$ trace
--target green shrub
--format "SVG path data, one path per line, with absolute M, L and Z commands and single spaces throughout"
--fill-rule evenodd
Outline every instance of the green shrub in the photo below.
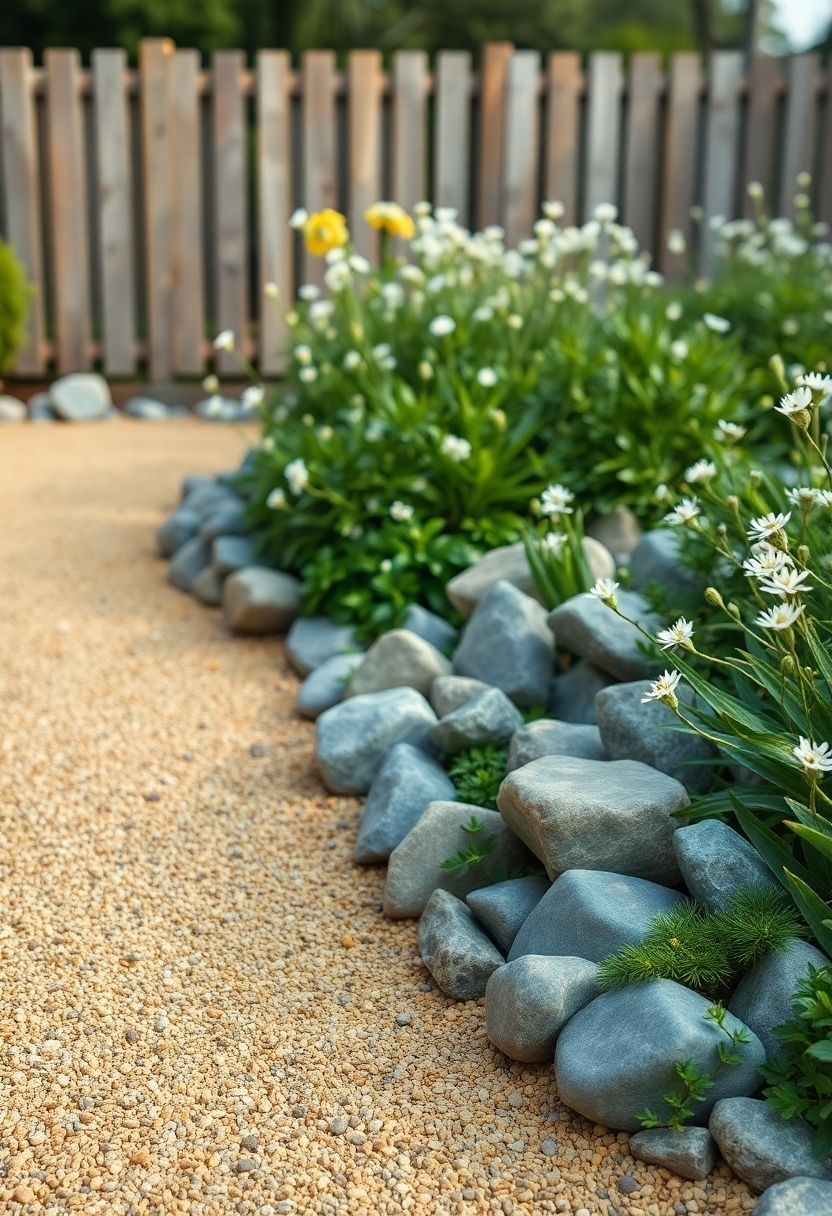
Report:
M 10 247 L 0 240 L 0 376 L 12 367 L 16 354 L 26 342 L 26 321 L 30 292 L 23 267 Z
M 507 749 L 492 743 L 484 746 L 471 748 L 456 755 L 450 765 L 448 771 L 459 801 L 492 810 L 497 810 L 496 798 L 501 784 L 507 773 Z

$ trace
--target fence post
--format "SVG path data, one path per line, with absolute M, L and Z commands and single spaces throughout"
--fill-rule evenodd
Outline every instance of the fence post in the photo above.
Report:
M 383 82 L 381 53 L 375 50 L 363 51 L 351 51 L 348 60 L 348 122 L 349 194 L 348 213 L 350 232 L 357 251 L 375 264 L 378 260 L 379 246 L 378 233 L 366 224 L 363 217 L 368 207 L 381 198 L 381 109 Z
M 788 88 L 784 129 L 784 145 L 779 194 L 779 214 L 791 218 L 795 216 L 794 197 L 799 189 L 797 182 L 798 175 L 805 172 L 812 174 L 814 170 L 816 95 L 819 78 L 820 57 L 816 52 L 793 56 L 789 62 L 788 75 Z
M 590 55 L 589 72 L 587 126 L 586 179 L 584 205 L 584 217 L 590 218 L 595 207 L 602 203 L 616 203 L 618 199 L 619 125 L 622 80 L 621 75 L 621 56 L 615 52 L 595 52 Z
M 520 241 L 531 236 L 533 226 L 538 214 L 539 118 L 539 80 L 540 58 L 536 51 L 518 51 L 509 60 L 506 95 L 503 208 L 507 247 L 516 247 Z
M 293 294 L 292 252 L 293 242 L 289 223 L 292 207 L 292 162 L 290 77 L 291 61 L 288 51 L 259 51 L 257 59 L 257 172 L 259 243 L 260 333 L 260 371 L 262 375 L 280 374 L 285 368 L 284 346 L 286 331 L 282 310 L 290 306 Z M 275 283 L 279 294 L 279 303 L 263 297 L 263 289 L 267 283 Z
M 393 199 L 409 212 L 427 196 L 426 181 L 427 111 L 428 64 L 426 51 L 399 51 L 394 56 L 393 67 L 392 140 L 392 166 L 391 175 Z
M 580 140 L 580 99 L 584 84 L 580 56 L 573 52 L 552 52 L 548 58 L 546 88 L 546 131 L 544 181 L 544 198 L 553 201 L 560 201 L 564 207 L 563 223 L 573 224 L 577 221 L 579 200 L 578 175 Z
M 435 143 L 434 198 L 436 205 L 456 209 L 460 224 L 469 224 L 469 206 L 470 116 L 471 112 L 470 91 L 471 54 L 464 51 L 439 52 L 437 59 L 435 101 Z
M 139 65 L 145 238 L 145 271 L 147 306 L 148 362 L 151 380 L 168 381 L 172 374 L 172 255 L 169 174 L 170 146 L 170 122 L 168 61 L 175 51 L 171 39 L 148 38 L 141 41 Z
M 743 69 L 742 52 L 720 51 L 711 55 L 707 101 L 705 160 L 703 191 L 703 227 L 700 265 L 703 273 L 708 274 L 712 267 L 716 249 L 716 235 L 709 221 L 716 217 L 733 218 L 735 206 L 736 168 L 738 162 L 739 108 L 739 86 Z
M 509 65 L 514 48 L 512 42 L 489 43 L 483 47 L 480 74 L 479 107 L 478 176 L 476 226 L 480 230 L 489 225 L 503 224 L 503 165 L 505 150 L 505 122 L 507 99 L 507 84 Z
M 668 235 L 673 231 L 681 231 L 690 252 L 691 247 L 692 223 L 690 212 L 695 196 L 699 112 L 702 77 L 699 55 L 695 52 L 682 52 L 673 55 L 669 74 L 662 197 L 658 248 L 656 252 L 659 268 L 669 281 L 677 281 L 684 276 L 683 267 L 667 248 Z
M 302 77 L 303 135 L 303 205 L 311 212 L 337 205 L 335 122 L 335 57 L 332 51 L 306 51 L 303 57 Z M 325 266 L 323 260 L 303 250 L 303 276 L 305 282 L 322 284 Z
M 213 58 L 213 106 L 214 178 L 216 230 L 215 234 L 217 301 L 217 329 L 234 331 L 238 351 L 248 357 L 248 235 L 245 113 L 242 90 L 243 52 L 235 50 L 215 51 Z M 219 351 L 217 359 L 218 370 L 226 374 L 239 372 L 239 363 L 234 352 Z
M 633 55 L 630 62 L 625 154 L 624 192 L 622 212 L 623 221 L 632 229 L 642 249 L 656 253 L 656 209 L 658 190 L 661 72 L 659 55 L 652 53 L 638 53 Z

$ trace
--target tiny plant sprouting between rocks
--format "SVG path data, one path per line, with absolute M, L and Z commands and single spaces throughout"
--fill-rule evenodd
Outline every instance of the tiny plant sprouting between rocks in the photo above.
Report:
M 702 1102 L 714 1084 L 714 1078 L 723 1067 L 733 1067 L 741 1065 L 741 1057 L 736 1049 L 751 1042 L 750 1032 L 741 1024 L 734 1030 L 730 1030 L 725 1026 L 726 1009 L 719 1003 L 710 1006 L 704 1015 L 705 1020 L 712 1022 L 726 1036 L 717 1043 L 719 1062 L 710 1072 L 701 1071 L 693 1060 L 676 1062 L 675 1069 L 683 1088 L 682 1094 L 672 1090 L 664 1095 L 664 1099 L 671 1112 L 663 1119 L 647 1107 L 637 1115 L 644 1128 L 668 1127 L 679 1131 L 695 1114 L 692 1103 Z
M 486 863 L 493 852 L 495 841 L 494 835 L 484 836 L 479 835 L 486 826 L 473 815 L 468 823 L 461 825 L 461 829 L 467 836 L 467 843 L 453 856 L 440 863 L 440 869 L 447 872 L 465 873 L 470 867 L 481 867 L 484 885 L 520 878 L 541 873 L 539 869 L 523 868 L 510 869 L 502 864 L 486 867 Z
M 449 776 L 454 785 L 460 801 L 486 809 L 497 810 L 496 799 L 500 786 L 506 775 L 507 749 L 492 743 L 481 747 L 473 747 L 456 755 L 448 770 Z

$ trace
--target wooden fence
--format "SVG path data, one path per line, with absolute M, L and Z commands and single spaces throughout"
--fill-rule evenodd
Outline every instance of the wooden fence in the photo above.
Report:
M 379 51 L 354 51 L 341 72 L 331 51 L 309 51 L 295 70 L 286 51 L 261 50 L 251 70 L 240 51 L 217 51 L 206 71 L 196 50 L 177 50 L 168 39 L 145 40 L 137 71 L 128 67 L 123 50 L 97 49 L 87 70 L 74 49 L 49 49 L 40 68 L 26 49 L 0 48 L 0 230 L 22 258 L 34 286 L 27 346 L 18 359 L 18 377 L 99 367 L 113 377 L 201 376 L 210 365 L 229 375 L 237 369 L 232 356 L 212 352 L 210 337 L 229 327 L 265 377 L 281 372 L 281 321 L 262 301 L 262 284 L 275 281 L 286 300 L 300 281 L 319 279 L 321 264 L 303 253 L 286 223 L 294 207 L 337 206 L 347 214 L 357 248 L 373 258 L 376 237 L 361 220 L 365 207 L 379 198 L 393 198 L 409 209 L 423 197 L 456 209 L 466 225 L 503 224 L 511 246 L 529 233 L 542 199 L 561 199 L 568 223 L 586 218 L 598 202 L 614 201 L 660 269 L 673 274 L 665 239 L 672 228 L 691 236 L 691 206 L 729 217 L 745 212 L 745 183 L 760 180 L 773 210 L 789 215 L 798 172 L 813 172 L 812 196 L 819 218 L 832 222 L 832 88 L 817 55 L 755 59 L 748 68 L 738 52 L 717 52 L 705 65 L 696 53 L 675 54 L 664 72 L 658 55 L 593 53 L 584 67 L 575 53 L 556 52 L 546 58 L 502 43 L 485 46 L 476 73 L 468 52 L 440 52 L 432 72 L 422 51 L 398 52 L 385 73 Z M 703 226 L 701 255 L 708 264 L 708 228 Z

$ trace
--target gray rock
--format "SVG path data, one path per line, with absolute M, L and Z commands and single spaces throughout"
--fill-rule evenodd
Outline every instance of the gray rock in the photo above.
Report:
M 632 588 L 637 591 L 651 582 L 657 582 L 674 591 L 687 594 L 703 586 L 702 581 L 680 562 L 681 532 L 667 528 L 658 528 L 646 533 L 632 553 L 629 566 Z
M 308 675 L 334 656 L 358 649 L 355 633 L 351 626 L 337 624 L 325 616 L 300 617 L 292 625 L 286 638 L 285 648 L 288 662 L 301 677 Z
M 629 1137 L 629 1154 L 639 1160 L 667 1168 L 680 1177 L 691 1180 L 703 1180 L 714 1170 L 718 1159 L 717 1146 L 708 1128 L 690 1126 L 676 1130 L 664 1127 L 647 1129 Z
M 615 1130 L 638 1131 L 642 1127 L 638 1115 L 647 1107 L 663 1118 L 671 1113 L 663 1095 L 674 1090 L 681 1092 L 676 1063 L 691 1060 L 701 1071 L 713 1075 L 713 1085 L 704 1099 L 692 1103 L 695 1125 L 705 1124 L 717 1101 L 755 1092 L 760 1083 L 758 1068 L 766 1059 L 760 1040 L 749 1032 L 750 1042 L 734 1048 L 741 1062 L 735 1066 L 720 1067 L 719 1046 L 728 1042 L 727 1034 L 706 1017 L 710 1002 L 697 993 L 669 980 L 661 979 L 604 993 L 573 1016 L 561 1033 L 556 1047 L 555 1066 L 560 1100 L 590 1120 Z M 740 1029 L 742 1024 L 728 1013 L 725 1024 L 729 1032 Z
M 671 910 L 684 897 L 677 891 L 635 877 L 594 870 L 572 870 L 561 875 L 532 911 L 519 931 L 509 953 L 510 960 L 526 955 L 567 955 L 599 962 L 626 944 L 637 944 L 642 940 L 654 916 Z
M 549 688 L 548 709 L 553 718 L 570 723 L 596 725 L 595 700 L 597 693 L 615 682 L 614 678 L 586 660 L 578 660 L 567 670 L 553 677 Z
M 171 557 L 188 541 L 197 536 L 200 518 L 197 513 L 187 508 L 180 507 L 158 528 L 156 535 L 156 541 L 159 552 L 162 556 Z
M 241 501 L 228 500 L 221 503 L 205 517 L 200 527 L 200 537 L 209 544 L 220 536 L 243 536 L 249 531 L 245 518 L 245 504 Z
M 487 936 L 478 926 L 466 905 L 447 891 L 436 889 L 427 903 L 418 927 L 418 946 L 423 961 L 440 987 L 446 995 L 458 1000 L 475 1000 L 483 996 L 490 976 L 503 965 L 504 959 Z
M 168 567 L 168 579 L 175 586 L 181 590 L 190 592 L 196 578 L 210 563 L 210 553 L 206 544 L 197 537 L 193 537 L 177 549 Z
M 123 406 L 123 411 L 127 416 L 141 420 L 164 420 L 172 417 L 170 408 L 162 402 L 155 399 L 142 396 L 138 396 L 127 399 Z
M 226 625 L 235 632 L 253 634 L 284 633 L 299 613 L 301 605 L 301 584 L 297 579 L 285 573 L 259 567 L 245 567 L 236 571 L 225 580 L 223 594 L 223 612 Z
M 714 749 L 696 733 L 683 727 L 670 707 L 654 700 L 642 704 L 642 698 L 650 687 L 650 681 L 645 680 L 614 685 L 600 691 L 595 699 L 596 718 L 604 745 L 611 759 L 628 759 L 640 761 L 676 779 L 687 788 L 697 793 L 706 793 L 712 780 L 712 766 L 706 763 L 714 754 Z M 680 704 L 691 705 L 695 699 L 693 691 L 685 685 L 676 690 Z
M 373 782 L 362 812 L 354 852 L 355 861 L 364 864 L 387 860 L 391 852 L 406 836 L 431 802 L 454 800 L 455 792 L 452 782 L 440 765 L 423 751 L 409 743 L 401 742 L 391 748 Z
M 481 693 L 493 686 L 481 681 L 466 677 L 450 675 L 438 677 L 434 682 L 429 693 L 429 699 L 435 711 L 440 718 L 444 717 L 453 712 Z
M 200 572 L 194 580 L 191 587 L 191 592 L 198 601 L 209 607 L 219 607 L 222 603 L 223 583 L 212 566 L 208 566 Z
M 205 490 L 218 490 L 217 478 L 194 474 L 185 476 L 182 480 L 180 500 L 183 502 L 191 495 L 198 491 L 201 492 Z
M 776 1184 L 766 1190 L 755 1209 L 755 1216 L 828 1216 L 832 1209 L 832 1184 L 818 1179 L 806 1177 L 796 1177 Z
M 507 743 L 522 724 L 522 715 L 505 693 L 495 687 L 486 690 L 440 720 L 431 733 L 431 738 L 441 752 L 447 755 L 453 755 L 472 747 L 478 747 L 491 743 L 502 745 Z
M 489 933 L 501 950 L 508 952 L 523 924 L 550 887 L 548 880 L 541 876 L 527 876 L 496 883 L 470 892 L 466 900 L 477 919 Z
M 451 662 L 430 643 L 408 630 L 396 629 L 381 635 L 369 648 L 355 672 L 346 691 L 346 697 L 370 694 L 397 687 L 410 687 L 427 696 L 436 677 L 451 674 Z
M 308 675 L 297 694 L 296 706 L 301 715 L 307 719 L 314 720 L 327 710 L 343 701 L 346 687 L 355 670 L 361 661 L 362 654 L 337 654 L 328 659 Z
M 600 761 L 608 759 L 597 726 L 576 724 L 550 719 L 540 719 L 519 727 L 512 736 L 508 759 L 508 772 L 512 771 L 547 755 L 569 756 Z
M 212 552 L 212 565 L 220 579 L 225 579 L 229 575 L 242 568 L 264 566 L 265 564 L 256 554 L 252 541 L 248 536 L 230 535 L 220 535 L 213 541 Z
M 540 599 L 527 559 L 523 541 L 511 545 L 499 547 L 487 553 L 474 565 L 453 578 L 446 586 L 446 593 L 451 603 L 466 617 L 470 617 L 479 602 L 497 582 L 504 581 L 510 583 L 529 596 Z M 584 549 L 593 579 L 613 577 L 615 570 L 614 560 L 604 546 L 590 538 L 585 538 Z
M 454 645 L 458 637 L 458 630 L 447 621 L 436 614 L 417 604 L 411 604 L 408 608 L 403 623 L 403 628 L 418 635 L 430 643 L 443 653 L 447 653 Z
M 643 535 L 643 530 L 635 514 L 627 506 L 618 506 L 608 514 L 597 517 L 586 526 L 586 534 L 603 544 L 620 564 L 633 552 Z
M 28 399 L 27 408 L 30 421 L 41 424 L 57 421 L 57 415 L 51 403 L 48 392 L 37 392 Z
M 832 1166 L 829 1161 L 819 1161 L 812 1152 L 813 1130 L 799 1115 L 786 1121 L 777 1111 L 762 1100 L 732 1095 L 716 1103 L 709 1122 L 710 1129 L 726 1162 L 735 1173 L 758 1192 L 790 1178 L 799 1177 L 832 1180 Z
M 368 791 L 390 748 L 397 742 L 409 742 L 430 752 L 429 730 L 437 719 L 424 697 L 413 689 L 399 688 L 347 700 L 329 709 L 318 718 L 316 725 L 316 754 L 319 771 L 326 788 L 334 793 L 355 794 Z
M 554 639 L 546 624 L 546 611 L 541 605 L 508 582 L 500 581 L 490 588 L 478 604 L 463 632 L 461 641 L 454 654 L 454 667 L 456 674 L 480 679 L 501 689 L 518 705 L 527 707 L 544 705 L 547 699 L 552 671 Z
M 102 376 L 92 373 L 72 373 L 55 380 L 49 389 L 50 402 L 58 416 L 67 421 L 80 421 L 104 417 L 114 408 L 108 384 Z
M 24 421 L 27 417 L 27 410 L 26 406 L 22 401 L 15 397 L 7 394 L 0 393 L 0 423 L 9 422 L 19 422 Z
M 200 523 L 220 509 L 234 505 L 239 505 L 240 499 L 225 486 L 213 480 L 201 479 L 194 479 L 194 483 L 183 498 L 180 507 L 194 511 L 200 516 Z
M 490 977 L 485 992 L 486 1025 L 489 1041 L 512 1059 L 527 1062 L 551 1061 L 559 1034 L 570 1018 L 600 994 L 596 964 L 581 958 L 526 955 L 509 963 Z
M 245 408 L 240 401 L 232 399 L 216 394 L 202 400 L 194 407 L 195 413 L 204 420 L 218 422 L 234 422 L 243 421 L 251 417 L 251 411 Z
M 452 801 L 436 801 L 427 807 L 409 833 L 390 855 L 383 901 L 385 913 L 392 917 L 414 917 L 420 915 L 433 891 L 440 888 L 463 899 L 472 891 L 481 887 L 496 870 L 524 870 L 532 860 L 522 843 L 509 830 L 498 813 L 470 805 Z M 493 838 L 493 846 L 485 864 L 458 871 L 441 870 L 442 861 L 454 857 L 472 838 L 462 828 L 474 816 L 483 826 L 476 839 L 481 841 Z
M 725 909 L 730 898 L 740 887 L 765 885 L 775 887 L 780 886 L 762 857 L 752 845 L 727 825 L 717 820 L 704 820 L 680 829 L 672 841 L 681 874 L 692 897 L 698 902 L 711 909 Z
M 793 1017 L 792 997 L 799 981 L 806 978 L 809 965 L 819 968 L 830 965 L 828 959 L 812 945 L 797 938 L 791 938 L 783 951 L 770 952 L 752 966 L 737 986 L 728 1005 L 730 1011 L 748 1025 L 761 1040 L 769 1059 L 782 1053 L 782 1047 L 773 1032 L 774 1027 L 781 1025 Z
M 626 621 L 596 598 L 582 593 L 571 598 L 556 608 L 549 616 L 549 624 L 557 639 L 558 645 L 587 660 L 619 680 L 629 681 L 656 676 L 661 670 L 661 661 L 645 652 L 646 641 L 630 621 L 635 621 L 653 636 L 661 626 L 660 618 L 651 613 L 645 600 L 635 592 L 617 591 L 618 608 L 630 619 Z
M 496 802 L 507 824 L 543 862 L 550 879 L 569 869 L 597 869 L 620 872 L 662 883 L 677 883 L 679 871 L 673 848 L 673 836 L 680 822 L 672 814 L 690 804 L 684 788 L 671 778 L 635 761 L 599 761 L 550 754 L 508 774 L 500 789 Z

